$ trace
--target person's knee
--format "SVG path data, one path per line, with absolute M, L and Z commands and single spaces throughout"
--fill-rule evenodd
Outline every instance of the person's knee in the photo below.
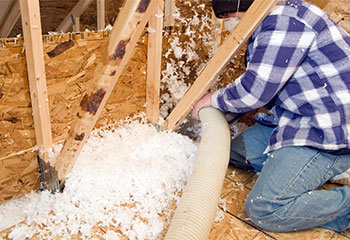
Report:
M 248 216 L 254 224 L 266 230 L 276 232 L 282 232 L 286 231 L 280 219 L 276 213 L 279 210 L 284 207 L 277 201 L 272 198 L 267 198 L 263 196 L 258 196 L 254 194 L 250 194 L 246 200 L 245 206 Z
M 268 201 L 252 194 L 249 194 L 246 200 L 245 204 L 245 208 L 248 216 L 251 220 L 254 223 L 259 226 L 262 227 L 264 218 L 272 214 L 268 207 L 267 208 Z

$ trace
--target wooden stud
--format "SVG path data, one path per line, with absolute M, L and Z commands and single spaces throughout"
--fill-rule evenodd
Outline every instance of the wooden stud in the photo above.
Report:
M 212 12 L 212 21 L 213 19 L 215 30 L 214 28 L 215 40 L 215 46 L 218 47 L 220 46 L 221 42 L 221 38 L 223 23 L 223 19 L 220 19 L 216 17 L 214 12 Z
M 20 11 L 19 0 L 14 0 L 9 8 L 9 9 L 6 14 L 4 18 L 3 16 L 1 23 L 0 21 L 0 38 L 7 38 L 8 36 L 11 32 L 14 26 L 18 20 L 20 16 Z
M 97 0 L 97 30 L 103 30 L 105 27 L 105 0 Z
M 80 32 L 80 17 L 76 17 L 74 18 L 73 27 L 73 32 Z
M 67 32 L 73 24 L 72 18 L 73 19 L 74 19 L 81 16 L 81 15 L 87 8 L 92 2 L 94 0 L 80 0 L 74 7 L 71 11 L 65 18 L 61 23 L 56 29 L 56 32 Z
M 147 76 L 146 99 L 147 104 L 146 111 L 150 121 L 155 123 L 158 122 L 159 116 L 159 100 L 160 90 L 161 68 L 162 46 L 163 18 L 164 0 L 156 0 L 157 2 L 156 7 L 153 12 L 149 22 L 148 48 L 147 65 Z
M 46 81 L 44 57 L 43 49 L 42 36 L 40 13 L 39 0 L 20 0 L 20 6 L 23 30 L 28 76 L 33 114 L 36 139 L 39 150 L 39 155 L 41 159 L 46 160 L 48 159 L 47 153 L 52 146 L 52 137 L 48 101 L 48 95 Z
M 164 13 L 164 27 L 167 27 L 174 26 L 174 20 L 173 13 L 175 6 L 175 0 L 165 0 Z
M 233 31 L 230 34 L 207 64 L 207 65 L 193 84 L 167 118 L 165 122 L 165 127 L 169 129 L 175 129 L 178 125 L 186 116 L 194 105 L 214 83 L 216 79 L 230 60 L 241 48 L 262 21 L 270 12 L 278 1 L 279 0 L 255 0 Z
M 93 77 L 92 84 L 88 89 L 80 104 L 76 117 L 71 126 L 62 149 L 57 158 L 55 165 L 60 181 L 64 182 L 66 176 L 71 170 L 74 165 L 81 150 L 100 115 L 124 67 L 129 60 L 138 40 L 142 33 L 146 24 L 149 20 L 153 9 L 158 1 L 152 0 L 132 0 L 134 1 L 125 0 L 123 5 L 114 24 L 109 41 L 105 45 L 100 61 L 97 66 Z

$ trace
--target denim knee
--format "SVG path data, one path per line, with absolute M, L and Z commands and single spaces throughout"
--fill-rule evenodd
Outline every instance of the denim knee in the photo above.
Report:
M 254 224 L 266 230 L 276 232 L 285 232 L 290 230 L 284 228 L 287 226 L 283 226 L 282 220 L 275 214 L 277 210 L 282 208 L 284 204 L 275 200 L 267 198 L 263 196 L 258 196 L 254 194 L 249 194 L 246 200 L 245 205 L 246 211 L 249 217 Z

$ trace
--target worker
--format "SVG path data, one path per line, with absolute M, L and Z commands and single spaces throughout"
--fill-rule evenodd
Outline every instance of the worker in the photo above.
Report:
M 350 228 L 350 186 L 342 186 L 328 190 L 318 190 L 324 183 L 350 168 L 350 35 L 333 21 L 326 13 L 316 6 L 302 0 L 287 0 L 279 2 L 257 28 L 248 42 L 246 54 L 246 71 L 226 87 L 204 95 L 194 106 L 192 113 L 197 119 L 199 110 L 206 107 L 213 107 L 225 112 L 240 114 L 264 107 L 269 110 L 256 116 L 257 123 L 232 140 L 230 162 L 235 166 L 257 172 L 259 176 L 245 203 L 246 211 L 250 219 L 261 228 L 276 232 L 287 232 L 317 227 L 321 227 L 340 232 Z M 241 18 L 253 2 L 252 0 L 212 0 L 212 6 L 217 18 L 223 18 L 225 27 L 232 30 L 238 18 Z

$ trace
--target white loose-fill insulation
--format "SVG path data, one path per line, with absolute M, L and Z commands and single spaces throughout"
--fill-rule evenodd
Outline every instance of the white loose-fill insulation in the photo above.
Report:
M 192 172 L 197 146 L 192 140 L 185 136 L 173 132 L 159 131 L 152 125 L 136 121 L 132 121 L 119 128 L 97 130 L 93 132 L 85 145 L 73 170 L 67 179 L 64 192 L 53 195 L 47 191 L 33 194 L 29 197 L 17 199 L 15 203 L 0 205 L 0 222 L 5 223 L 14 206 L 19 206 L 24 216 L 24 223 L 16 225 L 9 235 L 10 239 L 21 239 L 30 238 L 37 234 L 39 239 L 51 239 L 57 236 L 63 239 L 69 239 L 72 235 L 80 233 L 83 239 L 96 236 L 106 239 L 114 239 L 121 234 L 109 230 L 105 231 L 93 231 L 93 227 L 115 227 L 120 229 L 121 233 L 129 239 L 159 239 L 171 212 L 169 206 L 174 200 L 179 201 L 178 193 L 183 190 L 185 183 Z

